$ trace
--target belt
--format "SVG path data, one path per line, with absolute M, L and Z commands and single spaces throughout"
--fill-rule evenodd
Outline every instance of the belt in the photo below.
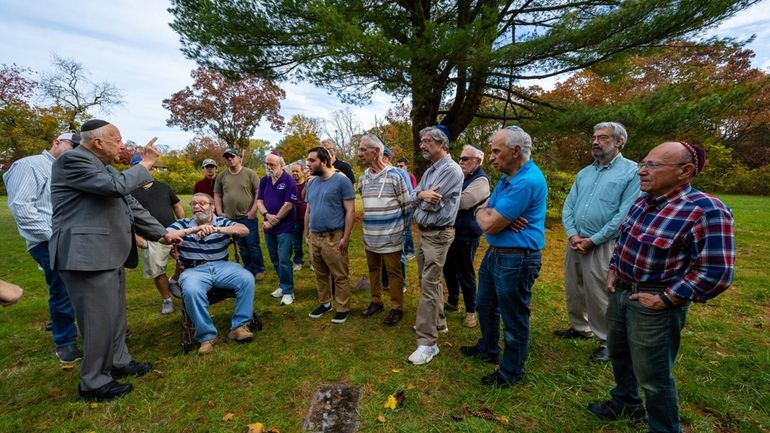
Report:
M 452 225 L 443 225 L 445 226 L 428 225 L 426 226 L 418 224 L 418 226 L 419 230 L 425 232 L 434 231 L 438 231 L 452 229 L 455 227 Z
M 640 283 L 623 281 L 619 279 L 615 279 L 615 287 L 624 290 L 635 292 L 645 292 L 660 293 L 664 291 L 669 285 L 668 283 L 656 282 L 642 282 Z
M 188 269 L 194 268 L 201 265 L 205 264 L 210 262 L 207 260 L 191 260 L 187 261 L 181 261 L 180 263 L 183 268 Z
M 338 229 L 336 230 L 321 232 L 310 232 L 314 235 L 320 237 L 330 237 L 337 233 L 341 232 L 344 230 L 342 229 Z
M 519 254 L 526 255 L 530 254 L 539 253 L 539 250 L 533 250 L 518 248 L 504 248 L 490 247 L 491 252 L 497 254 Z

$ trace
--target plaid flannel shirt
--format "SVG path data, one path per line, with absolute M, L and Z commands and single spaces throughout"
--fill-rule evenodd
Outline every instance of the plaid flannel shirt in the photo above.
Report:
M 610 269 L 616 271 L 616 277 L 627 282 L 668 283 L 667 294 L 697 302 L 705 302 L 729 288 L 733 278 L 735 258 L 735 248 L 733 232 L 733 218 L 730 210 L 720 200 L 692 188 L 688 183 L 663 196 L 655 197 L 645 194 L 635 201 L 621 227 L 610 264 Z

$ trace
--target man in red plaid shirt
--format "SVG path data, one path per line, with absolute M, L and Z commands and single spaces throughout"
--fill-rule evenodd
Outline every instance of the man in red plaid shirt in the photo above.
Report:
M 654 148 L 639 165 L 640 189 L 644 192 L 635 202 L 622 226 L 612 257 L 605 289 L 611 295 L 607 313 L 609 355 L 613 365 L 616 387 L 610 391 L 611 401 L 589 403 L 588 410 L 599 418 L 613 420 L 621 417 L 644 418 L 646 409 L 650 432 L 680 432 L 677 392 L 672 370 L 679 346 L 681 330 L 684 326 L 690 301 L 705 302 L 727 289 L 732 282 L 735 257 L 732 213 L 721 201 L 691 187 L 690 180 L 705 167 L 705 152 L 698 146 L 683 142 L 666 142 Z M 644 407 L 638 391 L 639 385 L 644 389 L 646 401 Z

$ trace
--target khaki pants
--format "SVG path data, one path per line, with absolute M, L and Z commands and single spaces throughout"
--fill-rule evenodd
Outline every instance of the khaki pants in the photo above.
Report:
M 599 340 L 606 341 L 608 331 L 606 313 L 609 300 L 609 296 L 604 290 L 606 280 L 609 268 L 609 264 L 615 243 L 614 241 L 608 241 L 591 249 L 585 256 L 575 252 L 568 246 L 565 253 L 564 272 L 567 310 L 571 327 L 577 331 L 582 332 L 592 331 Z
M 454 228 L 434 231 L 418 231 L 419 247 L 417 252 L 418 266 L 418 275 L 421 290 L 415 327 L 418 345 L 434 345 L 438 338 L 438 329 L 443 329 L 447 327 L 443 306 L 443 293 L 441 285 L 442 270 L 445 262 L 448 250 L 454 238 Z
M 349 272 L 348 251 L 340 252 L 338 245 L 343 235 L 343 230 L 328 234 L 320 235 L 310 232 L 310 245 L 312 261 L 316 276 L 319 299 L 322 304 L 331 303 L 334 296 L 337 312 L 346 312 L 350 309 L 349 304 L 351 293 L 349 281 Z M 335 294 L 331 291 L 330 276 L 335 280 Z
M 382 303 L 382 285 L 381 281 L 382 263 L 384 262 L 386 267 L 390 283 L 390 288 L 391 308 L 395 310 L 403 310 L 403 276 L 401 270 L 401 251 L 383 254 L 372 252 L 366 251 L 372 302 L 377 303 Z

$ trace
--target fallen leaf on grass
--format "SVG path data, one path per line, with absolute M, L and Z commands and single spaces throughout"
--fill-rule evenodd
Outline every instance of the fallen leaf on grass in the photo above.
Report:
M 512 429 L 513 426 L 511 425 L 507 416 L 503 416 L 497 415 L 489 408 L 485 407 L 479 411 L 470 410 L 466 405 L 464 408 L 464 412 L 466 415 L 470 415 L 484 419 L 489 421 L 493 421 L 506 428 L 507 429 Z
M 207 404 L 209 408 L 214 408 L 216 405 L 215 401 L 213 400 L 208 400 Z
M 397 406 L 397 402 L 396 398 L 392 395 L 389 395 L 383 407 L 391 409 L 391 410 L 395 410 L 396 406 Z
M 91 402 L 89 405 L 89 406 L 91 409 L 95 409 L 99 407 L 98 403 L 94 402 Z
M 275 428 L 276 427 L 271 427 L 264 433 L 280 433 L 279 429 Z
M 224 415 L 222 419 L 224 421 L 228 421 L 228 422 L 233 420 L 235 415 L 234 413 L 228 413 Z
M 264 431 L 264 425 L 261 423 L 257 422 L 257 423 L 248 424 L 247 426 L 248 428 L 248 432 L 246 433 L 263 433 Z
M 417 387 L 413 384 L 408 384 L 407 388 L 408 390 L 412 390 L 416 388 Z
M 377 416 L 376 420 L 380 423 L 385 423 L 386 421 L 385 417 L 381 414 Z
M 394 373 L 399 373 L 402 371 L 399 369 L 392 369 L 391 371 Z
M 399 391 L 395 396 L 397 406 L 401 406 L 404 400 L 405 400 L 405 396 L 404 391 Z

